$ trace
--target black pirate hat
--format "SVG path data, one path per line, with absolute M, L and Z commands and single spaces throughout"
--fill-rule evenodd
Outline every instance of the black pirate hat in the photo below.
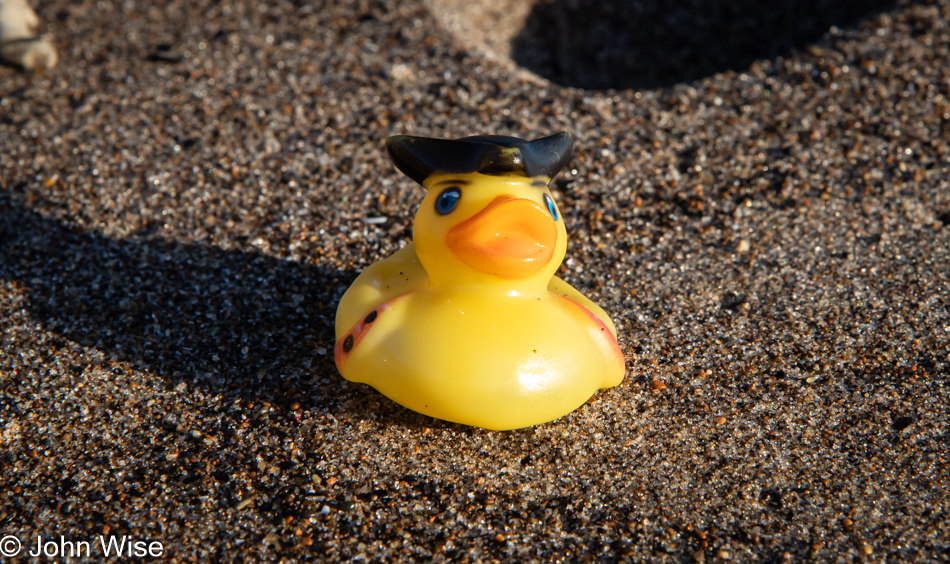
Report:
M 573 142 L 571 134 L 566 132 L 530 141 L 514 137 L 493 135 L 467 137 L 455 140 L 398 135 L 388 138 L 386 144 L 388 152 L 397 169 L 421 185 L 432 173 L 457 174 L 477 172 L 482 174 L 501 176 L 509 175 L 516 176 L 553 178 L 569 159 Z

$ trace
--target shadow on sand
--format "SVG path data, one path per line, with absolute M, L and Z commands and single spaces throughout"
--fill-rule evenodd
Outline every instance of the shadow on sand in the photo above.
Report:
M 647 89 L 668 87 L 678 83 L 689 82 L 729 70 L 740 72 L 756 60 L 773 58 L 816 43 L 833 26 L 846 28 L 895 7 L 897 0 L 812 0 L 763 2 L 759 0 L 688 0 L 672 3 L 655 0 L 605 0 L 598 2 L 575 0 L 555 0 L 535 2 L 523 29 L 512 41 L 512 56 L 518 64 L 558 84 L 593 89 L 624 88 Z
M 208 246 L 173 242 L 146 235 L 117 240 L 37 214 L 7 194 L 0 194 L 0 279 L 20 285 L 27 294 L 29 316 L 57 335 L 164 377 L 168 382 L 197 381 L 219 391 L 257 394 L 257 390 L 278 388 L 289 372 L 306 379 L 318 375 L 332 387 L 345 387 L 332 362 L 333 322 L 338 291 L 354 279 L 355 273 L 317 267 L 248 252 L 224 250 Z

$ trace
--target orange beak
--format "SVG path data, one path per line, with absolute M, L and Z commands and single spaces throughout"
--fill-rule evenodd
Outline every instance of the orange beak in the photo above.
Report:
M 557 237 L 556 224 L 549 214 L 533 201 L 504 195 L 495 198 L 482 210 L 452 228 L 446 236 L 446 245 L 465 264 L 483 273 L 510 279 L 526 278 L 540 271 L 552 258 Z

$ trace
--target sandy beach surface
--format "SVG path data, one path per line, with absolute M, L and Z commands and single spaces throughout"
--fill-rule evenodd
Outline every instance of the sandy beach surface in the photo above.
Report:
M 38 74 L 0 66 L 0 547 L 6 563 L 50 556 L 105 560 L 110 536 L 164 561 L 743 562 L 947 562 L 950 554 L 950 1 L 809 0 L 798 3 L 686 0 L 672 10 L 655 1 L 462 2 L 447 0 L 102 2 L 53 0 L 33 3 L 61 62 Z M 397 134 L 454 137 L 489 133 L 534 138 L 565 130 L 575 134 L 574 158 L 551 185 L 571 237 L 560 275 L 606 309 L 618 325 L 627 371 L 624 381 L 558 421 L 517 431 L 493 432 L 425 418 L 340 377 L 332 361 L 337 300 L 362 269 L 407 244 L 422 189 L 395 171 L 384 150 L 384 138 Z

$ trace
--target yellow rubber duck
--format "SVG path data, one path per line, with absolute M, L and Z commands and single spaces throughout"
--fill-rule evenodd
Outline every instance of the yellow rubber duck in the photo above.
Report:
M 566 251 L 566 227 L 546 185 L 570 159 L 572 136 L 565 132 L 531 141 L 501 136 L 480 136 L 451 140 L 396 135 L 387 140 L 387 150 L 398 169 L 428 190 L 414 220 L 413 243 L 363 271 L 343 296 L 336 314 L 335 363 L 345 379 L 369 384 L 399 404 L 431 417 L 496 430 L 521 428 L 554 420 L 578 408 L 599 389 L 617 386 L 624 377 L 624 359 L 616 339 L 616 327 L 602 309 L 555 275 Z

